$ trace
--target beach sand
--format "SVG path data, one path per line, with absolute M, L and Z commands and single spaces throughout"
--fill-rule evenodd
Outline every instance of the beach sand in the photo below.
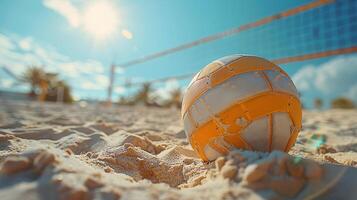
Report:
M 303 128 L 294 147 L 289 153 L 278 152 L 266 153 L 236 150 L 224 157 L 218 158 L 215 162 L 205 163 L 198 158 L 186 140 L 180 119 L 180 112 L 176 109 L 114 106 L 110 107 L 87 105 L 67 105 L 31 102 L 13 102 L 0 100 L 0 199 L 7 199 L 161 199 L 340 199 L 357 199 L 357 110 L 303 111 Z

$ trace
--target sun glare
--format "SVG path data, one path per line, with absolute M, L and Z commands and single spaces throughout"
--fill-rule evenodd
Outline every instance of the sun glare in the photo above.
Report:
M 127 39 L 132 39 L 133 37 L 132 33 L 129 31 L 125 29 L 123 30 L 121 31 L 123 32 L 121 32 L 123 36 Z
M 84 12 L 83 19 L 83 25 L 85 30 L 89 33 L 94 36 L 95 39 L 102 40 L 106 39 L 112 34 L 116 31 L 118 24 L 118 15 L 114 5 L 107 1 L 97 1 L 90 3 L 86 8 Z

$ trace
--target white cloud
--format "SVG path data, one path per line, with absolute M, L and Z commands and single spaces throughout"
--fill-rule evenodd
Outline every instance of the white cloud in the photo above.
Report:
M 126 90 L 124 87 L 118 86 L 114 88 L 114 92 L 118 94 L 123 94 Z
M 99 61 L 93 60 L 87 60 L 83 61 L 73 60 L 66 56 L 59 53 L 55 50 L 43 47 L 36 42 L 33 38 L 29 37 L 24 38 L 0 34 L 0 65 L 5 66 L 11 71 L 15 74 L 19 75 L 30 65 L 39 65 L 52 72 L 63 73 L 64 76 L 77 77 L 84 74 L 100 74 L 104 72 L 104 67 Z M 14 43 L 18 44 L 19 48 L 23 50 L 26 49 L 26 52 L 22 52 L 15 48 L 12 44 L 16 44 Z
M 75 28 L 79 28 L 88 32 L 94 33 L 97 36 L 101 37 L 107 36 L 107 34 L 113 32 L 117 29 L 117 25 L 118 17 L 115 7 L 112 1 L 105 0 L 87 1 L 79 1 L 80 3 L 78 5 L 78 1 L 70 0 L 43 0 L 43 5 L 48 8 L 52 10 L 65 18 L 70 25 Z M 126 29 L 121 29 L 121 34 L 125 39 L 129 40 L 133 38 L 133 33 Z M 96 13 L 102 10 L 107 12 L 105 13 Z
M 328 96 L 348 96 L 357 101 L 357 57 L 356 55 L 351 55 L 349 56 L 343 56 L 335 58 L 329 61 L 318 66 L 311 66 L 311 65 L 304 67 L 293 76 L 292 78 L 299 91 L 305 92 L 310 91 L 315 91 Z
M 292 78 L 297 88 L 302 91 L 305 91 L 312 87 L 313 87 L 314 83 L 310 80 L 313 80 L 316 72 L 315 73 L 316 69 L 315 70 L 314 66 L 309 65 L 304 67 L 301 70 L 295 74 Z
M 163 99 L 166 100 L 170 98 L 171 96 L 171 92 L 176 89 L 180 88 L 179 82 L 175 79 L 170 80 L 166 81 L 164 86 L 157 89 L 153 94 L 155 97 L 155 95 L 159 96 Z
M 125 71 L 126 70 L 122 67 L 118 66 L 116 66 L 115 71 L 115 73 L 119 74 L 123 74 Z
M 15 46 L 11 40 L 9 40 L 9 38 L 2 34 L 0 34 L 0 46 L 4 48 L 5 49 L 10 49 L 10 50 L 15 48 Z
M 103 66 L 100 62 L 93 60 L 89 60 L 85 62 L 77 61 L 73 61 L 69 62 L 59 63 L 58 66 L 61 70 L 69 76 L 72 77 L 77 77 L 81 74 L 100 74 L 104 72 L 104 70 Z
M 108 86 L 109 82 L 109 78 L 104 75 L 97 75 L 93 78 L 95 79 L 87 80 L 85 80 L 80 83 L 80 87 L 83 89 L 90 90 L 105 90 Z
M 70 0 L 44 0 L 43 3 L 45 6 L 57 12 L 66 18 L 70 25 L 74 27 L 78 27 L 80 24 L 80 14 L 78 10 L 72 3 Z
M 81 88 L 87 90 L 97 90 L 102 88 L 98 87 L 98 85 L 93 82 L 89 81 L 84 81 L 82 82 L 81 83 Z
M 67 62 L 69 63 L 64 63 L 59 65 L 59 66 L 63 72 L 67 74 L 68 76 L 73 77 L 73 78 L 78 76 L 79 74 L 77 63 L 71 62 Z
M 81 64 L 84 66 L 80 67 L 82 73 L 103 73 L 104 71 L 103 66 L 100 62 L 93 60 L 89 60 L 85 63 L 79 63 L 77 64 Z
M 20 77 L 29 66 L 34 65 L 42 66 L 47 72 L 59 73 L 59 75 L 62 79 L 66 79 L 74 88 L 74 92 L 76 92 L 76 83 L 81 87 L 78 89 L 89 89 L 104 90 L 107 86 L 109 82 L 107 77 L 104 74 L 104 67 L 102 63 L 96 60 L 91 59 L 87 60 L 74 60 L 65 55 L 59 53 L 55 50 L 48 47 L 44 47 L 36 42 L 32 37 L 20 37 L 13 35 L 5 35 L 0 33 L 0 66 L 5 67 L 12 73 Z M 1 87 L 9 87 L 10 83 L 6 80 L 0 80 Z M 15 88 L 22 88 L 21 84 Z
M 14 83 L 14 81 L 10 79 L 4 79 L 0 80 L 0 87 L 5 88 L 10 88 Z
M 97 84 L 100 86 L 104 86 L 107 87 L 109 83 L 109 78 L 107 76 L 103 75 L 98 75 L 95 77 L 96 83 Z
M 18 43 L 19 47 L 23 50 L 26 51 L 31 50 L 32 46 L 32 39 L 28 37 L 27 38 L 21 39 Z

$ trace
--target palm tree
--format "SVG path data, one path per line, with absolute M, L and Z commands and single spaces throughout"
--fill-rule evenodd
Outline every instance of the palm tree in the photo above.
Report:
M 39 101 L 43 101 L 47 100 L 47 98 L 49 94 L 49 92 L 52 92 L 53 88 L 57 85 L 59 81 L 58 78 L 58 74 L 54 73 L 49 73 L 45 72 L 43 77 L 41 81 L 40 82 L 40 86 L 39 84 L 40 90 L 40 94 L 38 97 Z
M 24 74 L 21 79 L 22 81 L 30 84 L 30 91 L 29 95 L 34 96 L 38 96 L 38 101 L 57 101 L 59 100 L 65 102 L 72 102 L 73 100 L 71 93 L 71 90 L 68 84 L 64 81 L 58 79 L 58 74 L 54 73 L 47 73 L 41 68 L 37 66 L 30 66 Z M 37 92 L 39 89 L 39 93 Z
M 55 80 L 50 83 L 48 92 L 45 97 L 45 100 L 48 101 L 53 101 L 69 103 L 73 102 L 73 98 L 71 94 L 71 89 L 69 85 L 63 80 Z
M 168 102 L 169 106 L 175 106 L 177 108 L 181 108 L 182 98 L 182 92 L 181 88 L 177 87 L 179 88 L 173 89 L 170 93 L 170 98 Z
M 22 81 L 30 84 L 30 90 L 29 95 L 32 96 L 36 96 L 36 91 L 44 80 L 45 80 L 45 72 L 40 67 L 36 66 L 30 66 L 25 72 L 22 77 L 21 80 Z
M 134 100 L 135 103 L 139 103 L 141 102 L 148 106 L 151 104 L 150 99 L 150 97 L 149 96 L 152 91 L 152 87 L 150 83 L 144 83 L 140 91 L 135 95 Z
M 339 97 L 331 101 L 331 108 L 338 108 L 347 109 L 351 109 L 355 108 L 354 102 L 351 100 L 345 97 Z
M 121 96 L 118 101 L 118 104 L 121 105 L 133 105 L 134 104 L 133 100 L 129 97 L 127 97 Z
M 318 98 L 317 97 L 314 101 L 314 105 L 315 109 L 321 110 L 320 109 L 322 108 L 323 104 L 323 103 L 322 99 Z

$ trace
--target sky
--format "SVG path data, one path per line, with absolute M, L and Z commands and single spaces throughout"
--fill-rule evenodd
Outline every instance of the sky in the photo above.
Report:
M 135 90 L 122 87 L 126 80 L 139 81 L 152 80 L 164 77 L 197 72 L 203 67 L 214 60 L 227 55 L 240 53 L 261 56 L 268 59 L 274 59 L 319 51 L 357 46 L 357 2 L 352 0 L 340 0 L 336 3 L 315 9 L 216 41 L 124 69 L 119 64 L 153 53 L 252 22 L 267 16 L 311 2 L 307 0 L 293 1 L 226 0 L 222 1 L 210 0 L 203 1 L 195 0 L 82 0 L 0 0 L 0 66 L 5 67 L 18 77 L 31 65 L 43 66 L 46 71 L 55 72 L 70 84 L 77 99 L 106 99 L 111 64 L 117 64 L 113 99 L 130 94 Z M 351 54 L 280 65 L 290 75 L 302 96 L 303 104 L 310 108 L 314 99 L 318 97 L 326 100 L 325 105 L 332 99 L 339 96 L 346 96 L 357 102 L 357 54 Z M 0 90 L 27 91 L 27 86 L 18 84 L 4 71 L 0 69 Z M 176 87 L 186 87 L 190 80 L 173 80 L 155 85 L 161 95 L 167 95 L 168 91 Z

